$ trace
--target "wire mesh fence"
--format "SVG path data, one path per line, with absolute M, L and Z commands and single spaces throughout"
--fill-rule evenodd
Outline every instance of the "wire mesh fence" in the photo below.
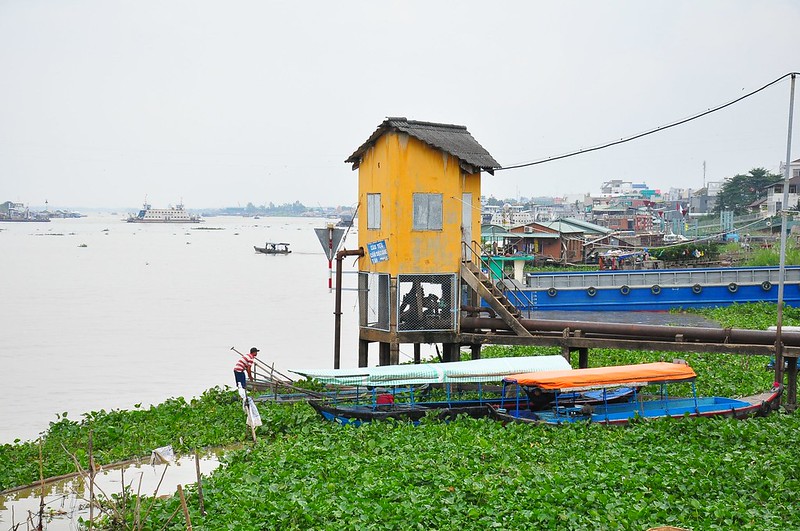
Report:
M 457 305 L 458 292 L 456 274 L 402 274 L 397 276 L 397 331 L 435 331 L 454 330 L 456 326 Z

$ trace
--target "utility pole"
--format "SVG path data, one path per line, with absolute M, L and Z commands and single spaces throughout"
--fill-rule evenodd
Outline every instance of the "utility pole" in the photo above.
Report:
M 781 229 L 778 295 L 777 308 L 775 374 L 775 381 L 783 384 L 784 368 L 784 362 L 782 340 L 783 298 L 784 294 L 785 259 L 785 249 L 786 245 L 788 216 L 787 217 L 789 183 L 790 179 L 791 157 L 792 127 L 794 107 L 795 83 L 796 74 L 792 73 L 791 80 L 786 157 L 786 163 L 784 172 L 783 199 L 781 207 Z M 789 399 L 796 398 L 796 378 L 797 358 L 790 358 L 789 364 L 790 384 L 787 395 Z

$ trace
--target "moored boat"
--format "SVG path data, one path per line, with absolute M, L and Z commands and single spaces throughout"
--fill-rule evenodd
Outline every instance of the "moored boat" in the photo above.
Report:
M 703 417 L 722 416 L 740 419 L 766 415 L 778 406 L 783 387 L 777 382 L 770 391 L 741 398 L 713 397 L 697 397 L 695 382 L 697 376 L 693 369 L 684 363 L 657 362 L 644 364 L 543 372 L 508 376 L 503 381 L 504 386 L 512 386 L 517 389 L 524 388 L 530 393 L 537 390 L 541 393 L 554 393 L 572 391 L 600 390 L 604 398 L 594 405 L 574 406 L 559 404 L 556 399 L 552 407 L 533 410 L 515 400 L 507 400 L 498 408 L 489 408 L 490 416 L 500 421 L 558 425 L 579 422 L 591 422 L 612 425 L 624 425 L 636 419 L 651 420 L 661 418 Z M 632 387 L 635 391 L 629 401 L 613 403 L 605 399 L 610 391 L 621 386 Z M 690 383 L 692 392 L 692 397 L 670 397 L 667 384 Z M 659 385 L 659 393 L 654 396 L 645 396 L 641 391 L 644 386 Z
M 737 267 L 670 269 L 616 270 L 569 272 L 550 272 L 530 273 L 526 275 L 526 285 L 517 284 L 516 289 L 506 292 L 510 301 L 522 310 L 632 311 L 639 310 L 668 310 L 674 308 L 695 308 L 725 306 L 736 303 L 758 302 L 762 301 L 777 302 L 780 269 L 775 266 L 759 267 Z M 784 277 L 784 300 L 787 305 L 800 306 L 800 266 L 786 266 Z
M 255 251 L 260 253 L 267 254 L 289 254 L 292 252 L 289 248 L 290 243 L 278 243 L 266 242 L 264 247 L 254 246 Z
M 328 400 L 309 400 L 309 404 L 325 419 L 344 424 L 358 424 L 372 420 L 399 419 L 417 422 L 431 412 L 440 418 L 451 418 L 463 413 L 477 418 L 488 414 L 487 404 L 499 404 L 501 397 L 492 391 L 499 391 L 498 383 L 506 376 L 521 372 L 532 372 L 544 370 L 571 370 L 569 363 L 560 355 L 490 358 L 458 362 L 384 366 L 380 367 L 347 369 L 292 369 L 291 372 L 313 379 L 335 389 L 355 390 L 356 399 L 334 397 Z M 366 398 L 358 390 L 368 390 Z

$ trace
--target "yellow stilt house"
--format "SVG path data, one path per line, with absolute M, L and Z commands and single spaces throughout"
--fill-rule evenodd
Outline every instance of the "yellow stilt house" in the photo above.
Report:
M 360 312 L 360 342 L 359 365 L 367 366 L 368 346 L 372 341 L 380 344 L 380 365 L 399 363 L 399 344 L 442 343 L 447 360 L 457 356 L 463 263 L 471 242 L 480 241 L 480 211 L 481 171 L 492 172 L 500 166 L 463 126 L 415 121 L 404 118 L 387 118 L 367 140 L 346 161 L 359 171 L 359 244 L 367 253 L 359 260 Z

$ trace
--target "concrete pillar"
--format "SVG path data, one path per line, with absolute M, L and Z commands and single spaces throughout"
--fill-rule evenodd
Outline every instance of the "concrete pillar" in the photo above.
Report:
M 471 352 L 471 359 L 476 360 L 481 358 L 481 344 L 473 344 L 470 346 Z
M 578 349 L 579 355 L 579 368 L 588 368 L 588 348 L 580 348 Z
M 359 342 L 358 359 L 359 367 L 368 367 L 368 359 L 369 341 L 364 340 L 359 338 Z
M 443 361 L 448 362 L 455 361 L 459 361 L 459 353 L 458 344 L 454 343 L 443 343 Z
M 390 344 L 385 342 L 379 342 L 379 365 L 381 366 L 390 365 Z

